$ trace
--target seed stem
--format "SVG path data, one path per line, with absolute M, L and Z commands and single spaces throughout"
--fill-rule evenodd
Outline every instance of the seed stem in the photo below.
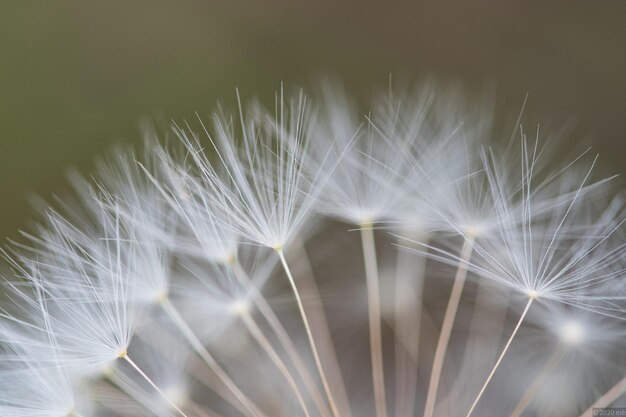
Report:
M 239 388 L 226 372 L 217 362 L 191 329 L 171 302 L 166 298 L 160 304 L 163 309 L 175 325 L 184 336 L 194 349 L 207 365 L 241 403 L 252 416 L 257 417 L 267 417 Z
M 340 417 L 336 404 L 322 366 L 321 362 L 307 316 L 303 306 L 301 298 L 282 249 L 278 248 L 276 251 L 280 259 L 293 291 L 298 305 L 299 311 L 303 321 L 309 342 L 320 377 L 326 394 L 334 416 L 336 417 Z
M 470 417 L 478 403 L 488 385 L 500 364 L 513 340 L 517 333 L 532 303 L 536 297 L 529 297 L 528 302 L 513 331 L 497 361 L 483 385 L 466 416 L 466 417 Z
M 276 315 L 267 301 L 256 287 L 246 272 L 241 266 L 238 260 L 234 259 L 229 265 L 239 282 L 244 286 L 252 289 L 252 299 L 254 304 L 261 314 L 265 319 L 276 336 L 280 344 L 286 352 L 310 393 L 312 398 L 320 412 L 324 417 L 330 417 L 330 411 L 316 384 L 310 374 L 288 333 Z
M 351 417 L 352 415 L 344 381 L 342 376 L 341 369 L 333 341 L 327 317 L 311 263 L 305 245 L 301 239 L 295 237 L 291 246 L 297 258 L 297 263 L 300 273 L 298 282 L 301 290 L 307 294 L 304 304 L 311 326 L 316 338 L 322 361 L 325 365 L 326 374 L 333 391 L 334 397 L 342 417 Z
M 520 417 L 526 409 L 533 399 L 545 381 L 549 374 L 558 364 L 562 360 L 564 351 L 560 345 L 548 359 L 537 377 L 531 383 L 520 400 L 517 404 L 510 417 Z
M 467 265 L 472 253 L 474 240 L 471 238 L 467 238 L 464 243 L 459 264 L 456 273 L 453 285 L 445 314 L 434 357 L 426 400 L 424 417 L 432 417 L 434 412 L 438 387 L 450 337 L 465 281 L 467 273 Z
M 372 365 L 372 379 L 374 391 L 374 397 L 377 417 L 387 417 L 385 392 L 381 327 L 381 313 L 379 279 L 374 234 L 371 224 L 360 224 L 361 237 L 365 268 L 368 300 L 368 312 L 370 336 L 371 361 Z
M 257 342 L 264 350 L 281 373 L 287 382 L 297 399 L 306 417 L 310 417 L 310 415 L 301 392 L 287 367 L 257 324 L 248 312 L 244 312 L 241 316 L 243 322 L 250 333 Z
M 406 251 L 400 250 L 397 255 L 396 267 L 394 329 L 396 334 L 395 343 L 395 359 L 396 373 L 395 406 L 394 413 L 395 417 L 412 417 L 415 413 L 417 386 L 419 346 L 422 308 L 422 293 L 426 261 L 425 257 L 418 257 Z M 425 233 L 423 239 L 425 243 L 428 238 Z
M 179 413 L 184 417 L 187 417 L 185 413 L 160 389 L 141 369 L 140 367 L 135 364 L 127 354 L 124 354 L 120 357 L 123 359 L 133 367 L 165 400 L 171 406 Z

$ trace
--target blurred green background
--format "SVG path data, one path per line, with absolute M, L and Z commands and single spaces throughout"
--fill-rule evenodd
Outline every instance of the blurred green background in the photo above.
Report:
M 32 192 L 48 196 L 65 188 L 64 172 L 71 165 L 87 173 L 95 157 L 116 143 L 138 142 L 138 120 L 143 116 L 179 119 L 210 111 L 216 100 L 232 99 L 236 85 L 247 95 L 271 95 L 280 82 L 304 84 L 325 73 L 342 78 L 350 89 L 366 97 L 373 86 L 385 86 L 389 73 L 411 79 L 432 75 L 474 86 L 496 81 L 498 111 L 516 115 L 525 96 L 529 93 L 529 111 L 535 121 L 576 121 L 578 131 L 590 137 L 605 166 L 616 172 L 622 171 L 626 141 L 626 3 L 622 0 L 548 2 L 487 0 L 467 1 L 265 1 L 171 1 L 153 0 L 109 1 L 55 1 L 3 0 L 0 7 L 0 236 L 14 236 L 18 228 L 26 226 L 29 213 L 26 197 Z

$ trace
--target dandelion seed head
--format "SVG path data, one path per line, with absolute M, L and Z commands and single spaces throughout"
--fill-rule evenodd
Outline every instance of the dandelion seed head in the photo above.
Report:
M 184 405 L 187 401 L 189 396 L 187 391 L 184 387 L 177 385 L 173 385 L 165 387 L 164 391 L 168 398 L 172 400 L 175 404 L 180 406 Z M 163 404 L 167 407 L 169 405 Z
M 475 239 L 480 236 L 483 229 L 484 228 L 478 225 L 468 225 L 470 226 L 465 226 L 463 229 L 464 233 L 471 239 Z
M 527 294 L 530 299 L 535 299 L 539 298 L 540 294 L 537 290 L 531 289 L 527 291 Z
M 393 88 L 374 97 L 369 110 L 361 110 L 338 85 L 326 84 L 314 95 L 277 93 L 273 108 L 237 96 L 238 110 L 231 113 L 221 106 L 205 120 L 174 123 L 164 137 L 145 125 L 143 149 L 119 148 L 97 163 L 93 178 L 71 174 L 74 196 L 36 204 L 41 217 L 33 229 L 1 251 L 11 271 L 1 271 L 0 342 L 0 415 L 9 417 L 182 416 L 216 415 L 334 417 L 398 415 L 510 415 L 516 397 L 527 415 L 550 415 L 568 399 L 560 414 L 575 415 L 619 387 L 623 375 L 626 308 L 624 194 L 615 190 L 614 177 L 597 178 L 597 158 L 586 151 L 566 161 L 540 142 L 544 134 L 551 143 L 560 136 L 545 132 L 531 140 L 517 121 L 512 139 L 503 144 L 492 143 L 493 108 L 467 102 L 454 90 L 427 83 L 416 88 Z M 348 236 L 332 219 L 360 227 L 359 236 Z M 431 379 L 424 381 L 424 369 L 431 370 Z M 407 250 L 388 248 L 390 242 Z
M 500 181 L 502 168 L 493 167 L 486 170 L 492 184 L 494 213 L 497 217 L 495 233 L 481 234 L 476 238 L 468 267 L 477 274 L 520 292 L 531 298 L 539 297 L 610 315 L 623 316 L 624 293 L 619 291 L 611 295 L 611 289 L 616 289 L 624 272 L 619 259 L 624 246 L 617 237 L 623 223 L 624 204 L 621 198 L 611 200 L 594 198 L 605 193 L 610 184 L 608 180 L 593 181 L 590 176 L 597 159 L 586 162 L 582 156 L 566 164 L 569 175 L 550 175 L 543 185 L 533 176 L 537 155 L 536 146 L 522 139 L 522 180 L 515 194 L 501 188 L 507 186 Z M 458 254 L 430 246 L 432 256 L 444 261 L 449 254 L 458 263 Z M 592 214 L 587 210 L 592 199 L 595 204 L 605 206 Z M 583 168 L 574 168 L 576 163 L 582 164 Z M 542 190 L 537 192 L 533 185 Z
M 564 323 L 561 329 L 560 334 L 561 339 L 566 343 L 572 345 L 577 345 L 585 338 L 586 334 L 585 328 L 579 322 L 573 321 L 568 322 Z
M 235 300 L 231 305 L 231 310 L 234 315 L 239 316 L 247 315 L 250 309 L 250 302 L 247 300 Z

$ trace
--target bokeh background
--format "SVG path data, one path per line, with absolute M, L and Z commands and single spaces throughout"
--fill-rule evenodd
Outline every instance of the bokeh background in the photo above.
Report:
M 622 0 L 580 1 L 424 0 L 410 1 L 211 1 L 201 0 L 51 1 L 5 0 L 0 3 L 0 236 L 14 236 L 18 228 L 26 226 L 29 213 L 27 197 L 32 192 L 48 197 L 66 189 L 64 174 L 70 166 L 87 173 L 95 157 L 118 143 L 139 142 L 138 123 L 141 117 L 191 118 L 194 112 L 207 113 L 217 100 L 232 100 L 237 85 L 245 96 L 271 96 L 282 80 L 288 84 L 305 84 L 324 74 L 342 78 L 353 93 L 366 98 L 374 86 L 385 86 L 389 73 L 412 80 L 431 75 L 441 80 L 452 80 L 476 89 L 495 82 L 498 112 L 516 116 L 527 93 L 530 98 L 526 113 L 534 123 L 576 123 L 576 133 L 571 140 L 587 139 L 601 155 L 603 169 L 621 173 L 626 149 L 626 2 Z

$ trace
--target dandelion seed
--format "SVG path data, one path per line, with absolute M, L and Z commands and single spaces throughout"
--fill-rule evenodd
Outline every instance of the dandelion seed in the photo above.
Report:
M 334 414 L 338 414 L 334 400 L 324 373 L 297 287 L 285 258 L 283 249 L 302 228 L 306 220 L 310 217 L 323 183 L 328 174 L 323 168 L 310 177 L 304 170 L 303 160 L 307 154 L 309 121 L 305 98 L 301 93 L 288 110 L 284 108 L 284 100 L 282 95 L 277 97 L 276 114 L 273 118 L 254 104 L 245 117 L 240 103 L 240 133 L 242 141 L 240 149 L 236 148 L 238 135 L 233 122 L 223 117 L 215 117 L 215 139 L 204 129 L 225 172 L 220 176 L 206 158 L 198 141 L 193 141 L 180 131 L 181 137 L 202 176 L 205 185 L 220 214 L 215 218 L 240 236 L 252 242 L 275 250 L 280 259 L 295 295 L 324 388 Z

